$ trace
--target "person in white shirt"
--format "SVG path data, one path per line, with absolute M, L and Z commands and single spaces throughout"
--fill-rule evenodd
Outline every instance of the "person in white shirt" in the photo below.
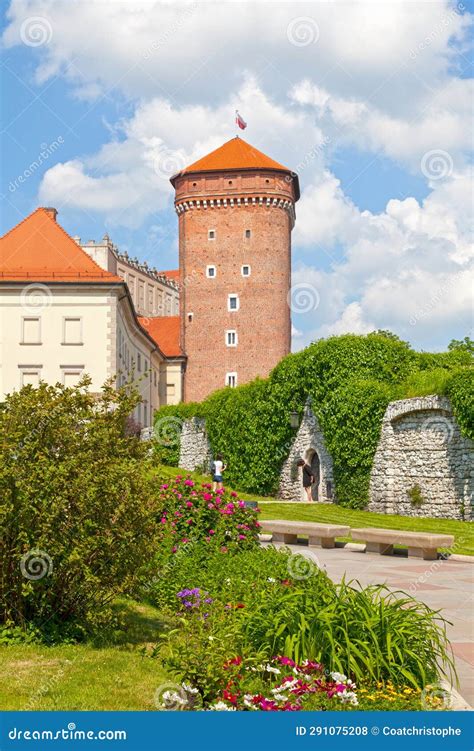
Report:
M 212 462 L 213 478 L 213 490 L 216 491 L 216 489 L 222 489 L 223 485 L 223 473 L 226 469 L 226 465 L 224 464 L 222 455 L 217 453 L 216 459 Z

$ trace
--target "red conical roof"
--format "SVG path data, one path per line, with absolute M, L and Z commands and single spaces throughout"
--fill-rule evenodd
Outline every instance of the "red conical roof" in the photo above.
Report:
M 299 185 L 297 175 L 288 168 L 269 157 L 242 139 L 236 136 L 205 156 L 185 168 L 179 173 L 171 178 L 172 185 L 178 176 L 198 172 L 210 172 L 234 170 L 243 170 L 266 169 L 284 172 L 292 175 L 295 186 L 296 201 L 299 197 Z

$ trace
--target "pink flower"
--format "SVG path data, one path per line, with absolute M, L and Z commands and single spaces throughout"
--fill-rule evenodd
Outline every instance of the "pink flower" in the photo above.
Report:
M 177 549 L 177 547 L 175 546 L 173 546 L 172 551 L 172 553 L 176 553 Z
M 192 508 L 193 507 L 193 503 L 191 501 L 187 501 L 186 504 L 186 505 L 188 508 Z
M 241 508 L 245 508 L 245 502 L 243 501 L 239 501 L 239 507 Z
M 222 495 L 225 491 L 223 487 L 222 489 L 218 489 L 216 490 L 216 494 Z
M 213 509 L 215 507 L 214 504 L 210 503 L 208 503 L 207 506 L 209 509 Z
M 183 538 L 181 542 L 186 544 L 187 543 L 189 542 L 188 538 Z
M 211 529 L 209 531 L 209 535 L 213 535 L 215 534 L 215 530 Z
M 238 534 L 238 539 L 240 540 L 244 540 L 246 539 L 245 535 L 240 534 L 239 536 Z
M 206 542 L 210 542 L 211 541 L 211 537 L 207 536 L 208 537 L 205 537 Z
M 184 483 L 185 486 L 194 487 L 194 481 L 188 478 L 188 479 L 185 480 Z
M 167 484 L 163 484 L 162 486 L 161 484 L 161 489 L 165 490 L 169 488 L 169 485 Z
M 203 496 L 202 496 L 205 501 L 211 501 L 213 499 L 213 495 L 210 493 L 204 493 Z
M 187 522 L 188 526 L 189 525 L 193 523 L 193 519 L 188 519 Z
M 168 521 L 167 520 L 166 517 L 162 517 L 161 519 L 161 523 L 164 524 Z
M 230 497 L 237 497 L 237 493 L 235 491 L 231 491 L 230 495 L 232 496 Z

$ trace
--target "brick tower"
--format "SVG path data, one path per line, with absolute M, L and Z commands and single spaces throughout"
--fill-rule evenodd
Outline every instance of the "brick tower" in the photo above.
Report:
M 200 401 L 215 389 L 243 384 L 259 376 L 264 377 L 291 349 L 291 323 L 288 299 L 291 269 L 291 233 L 295 219 L 295 203 L 299 197 L 298 177 L 290 171 L 237 136 L 170 179 L 175 189 L 175 206 L 179 219 L 179 242 L 181 345 L 187 357 L 184 391 L 184 401 Z

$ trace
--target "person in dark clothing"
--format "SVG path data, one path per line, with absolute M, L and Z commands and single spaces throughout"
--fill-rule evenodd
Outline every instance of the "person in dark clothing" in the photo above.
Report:
M 306 493 L 308 502 L 313 502 L 312 493 L 312 486 L 315 480 L 311 466 L 307 464 L 305 460 L 301 458 L 297 461 L 297 466 L 302 468 L 302 475 L 303 487 Z

